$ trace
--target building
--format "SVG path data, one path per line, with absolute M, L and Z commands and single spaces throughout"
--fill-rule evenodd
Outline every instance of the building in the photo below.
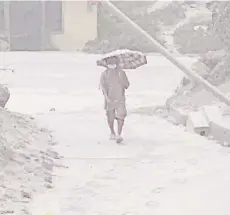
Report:
M 13 51 L 26 51 L 49 50 L 74 51 L 82 49 L 88 41 L 93 40 L 97 38 L 97 8 L 98 4 L 97 1 L 68 1 L 61 1 L 0 1 L 0 32 L 2 39 L 8 41 L 9 49 Z

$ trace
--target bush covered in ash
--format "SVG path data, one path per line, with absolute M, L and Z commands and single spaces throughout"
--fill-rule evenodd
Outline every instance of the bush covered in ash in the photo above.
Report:
M 168 34 L 174 42 L 170 43 L 170 47 L 173 46 L 182 54 L 203 54 L 209 51 L 216 51 L 224 48 L 225 43 L 222 43 L 230 34 L 222 36 L 222 35 L 226 29 L 224 28 L 225 24 L 221 23 L 223 15 L 220 16 L 216 11 L 220 3 L 210 3 L 205 6 L 205 3 L 193 1 L 184 1 L 180 2 L 176 1 L 168 2 L 163 2 L 161 7 L 155 6 L 160 3 L 157 1 L 114 1 L 113 4 L 128 16 L 141 27 L 160 42 L 164 46 L 168 46 Z M 144 52 L 153 52 L 157 51 L 148 40 L 136 31 L 128 24 L 116 16 L 103 5 L 98 7 L 98 37 L 96 40 L 88 42 L 83 50 L 92 53 L 105 53 L 117 49 L 127 48 Z M 195 13 L 197 15 L 191 18 L 190 15 Z M 216 22 L 213 26 L 212 19 Z M 229 16 L 227 11 L 223 12 Z M 230 22 L 225 21 L 228 26 Z M 227 4 L 225 1 L 223 8 Z M 212 27 L 216 25 L 216 30 Z
M 203 54 L 211 50 L 211 51 L 215 51 L 221 49 L 223 46 L 219 38 L 214 37 L 213 34 L 208 33 L 207 27 L 208 23 L 200 23 L 202 24 L 198 25 L 195 23 L 189 23 L 184 25 L 177 29 L 174 33 L 174 43 L 179 47 L 178 51 L 184 54 L 188 53 L 193 54 L 191 53 L 198 54 Z
M 126 48 L 128 49 L 141 51 L 147 53 L 157 51 L 149 41 L 136 31 L 128 24 L 123 21 L 114 15 L 104 7 L 102 6 L 98 8 L 98 37 L 95 41 L 91 41 L 86 44 L 84 51 L 92 53 L 106 53 L 113 50 Z M 153 4 L 151 1 L 113 1 L 114 5 L 116 6 L 151 35 L 157 38 L 158 42 L 160 42 L 163 46 L 164 42 L 158 35 L 159 29 L 160 29 L 159 22 L 149 15 L 148 10 L 149 6 Z

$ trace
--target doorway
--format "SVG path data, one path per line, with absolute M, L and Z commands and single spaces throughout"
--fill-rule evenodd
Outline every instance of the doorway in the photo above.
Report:
M 42 49 L 42 5 L 41 1 L 10 1 L 9 13 L 10 29 L 10 40 L 11 42 L 10 47 L 12 51 L 38 51 Z

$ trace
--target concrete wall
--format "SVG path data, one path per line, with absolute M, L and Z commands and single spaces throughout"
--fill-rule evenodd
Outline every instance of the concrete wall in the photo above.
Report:
M 211 122 L 210 128 L 211 126 L 211 132 L 210 132 L 213 137 L 220 142 L 220 144 L 224 145 L 226 146 L 230 146 L 230 123 L 224 122 Z M 226 144 L 227 142 L 227 145 Z
M 87 7 L 87 1 L 63 1 L 63 32 L 60 33 L 56 33 L 52 35 L 51 39 L 53 46 L 63 51 L 72 51 L 81 50 L 89 40 L 94 40 L 97 36 L 97 7 L 93 5 L 93 10 L 89 11 Z

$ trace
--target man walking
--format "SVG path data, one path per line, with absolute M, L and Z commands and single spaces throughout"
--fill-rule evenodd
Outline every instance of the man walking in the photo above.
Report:
M 127 77 L 125 73 L 122 69 L 119 68 L 119 59 L 116 57 L 112 57 L 107 59 L 106 58 L 107 68 L 102 74 L 100 80 L 100 84 L 105 100 L 105 107 L 107 118 L 108 124 L 111 132 L 110 139 L 115 140 L 116 140 L 117 143 L 121 143 L 123 140 L 122 136 L 121 136 L 125 118 L 127 115 L 127 113 L 125 101 L 125 90 L 128 89 L 128 88 L 130 84 Z M 118 127 L 117 136 L 114 130 L 114 123 L 115 119 L 117 120 Z

